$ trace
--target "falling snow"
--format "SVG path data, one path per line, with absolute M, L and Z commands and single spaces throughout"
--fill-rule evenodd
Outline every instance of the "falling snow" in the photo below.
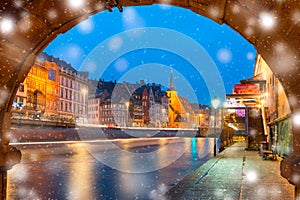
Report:
M 228 49 L 223 48 L 221 49 L 217 52 L 217 57 L 220 62 L 226 64 L 224 63 L 229 63 L 232 59 L 232 54 L 230 50 Z
M 82 7 L 84 3 L 84 0 L 67 0 L 68 6 L 71 8 L 78 9 Z
M 9 92 L 5 89 L 0 89 L 0 106 L 3 106 L 6 102 L 9 95 Z
M 123 39 L 122 38 L 117 36 L 118 37 L 114 37 L 109 41 L 108 46 L 109 50 L 115 52 L 119 50 L 122 46 L 123 42 Z
M 92 19 L 90 18 L 82 22 L 78 25 L 78 29 L 81 34 L 88 34 L 92 32 L 93 30 L 94 32 L 94 23 Z
M 54 9 L 49 9 L 47 12 L 47 17 L 51 20 L 53 20 L 57 18 L 58 16 L 58 14 L 56 10 Z
M 257 179 L 257 173 L 254 171 L 248 171 L 250 172 L 246 172 L 246 179 L 251 182 L 255 182 Z
M 0 19 L 0 32 L 3 34 L 8 34 L 12 32 L 14 28 L 14 23 L 12 19 L 8 18 L 4 18 Z
M 268 13 L 261 13 L 260 15 L 261 27 L 264 29 L 268 29 L 266 30 L 273 28 L 275 24 L 275 20 L 276 21 L 274 16 Z

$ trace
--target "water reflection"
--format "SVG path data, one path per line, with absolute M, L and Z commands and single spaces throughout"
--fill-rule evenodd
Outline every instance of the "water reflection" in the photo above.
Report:
M 142 164 L 137 162 L 136 157 L 128 154 L 116 154 L 114 148 L 110 148 L 109 143 L 98 141 L 83 145 L 79 143 L 69 144 L 43 145 L 38 146 L 34 144 L 28 145 L 19 145 L 18 148 L 22 149 L 23 157 L 21 163 L 15 166 L 8 174 L 8 199 L 115 199 L 131 199 L 135 198 L 144 199 L 160 199 L 161 195 L 170 187 L 175 184 L 190 172 L 198 167 L 212 156 L 212 151 L 213 140 L 206 138 L 179 138 L 168 148 L 162 148 L 168 143 L 168 139 L 164 139 L 146 140 L 137 142 L 129 141 L 120 141 L 120 143 L 132 152 L 138 151 L 143 152 L 146 148 L 161 149 L 157 155 L 151 159 L 145 159 Z M 134 169 L 148 165 L 156 166 L 157 170 L 145 173 L 132 173 L 122 172 L 105 165 L 95 158 L 93 154 L 86 150 L 87 145 L 100 155 L 109 152 L 106 156 L 111 155 L 111 159 L 115 159 L 118 164 L 130 169 Z M 161 164 L 181 150 L 178 148 L 185 148 L 186 150 L 180 158 L 164 168 L 160 168 Z
M 67 184 L 68 188 L 67 199 L 77 200 L 88 199 L 94 199 L 93 190 L 94 181 L 92 168 L 94 164 L 93 165 L 93 160 L 89 159 L 89 160 L 86 159 L 89 155 L 82 144 L 72 144 L 71 146 L 70 144 L 70 149 L 74 149 L 73 153 L 74 153 L 72 160 L 74 160 L 70 163 L 69 172 L 70 174 L 68 178 L 68 182 Z

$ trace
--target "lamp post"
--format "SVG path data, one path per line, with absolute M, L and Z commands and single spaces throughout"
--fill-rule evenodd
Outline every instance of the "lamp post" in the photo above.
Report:
M 211 102 L 211 104 L 214 110 L 214 125 L 213 123 L 214 129 L 214 138 L 215 136 L 214 141 L 214 156 L 216 156 L 217 152 L 217 143 L 216 128 L 216 116 L 217 108 L 219 107 L 220 103 L 220 102 L 219 98 L 215 96 Z
M 86 95 L 88 92 L 89 91 L 85 88 L 84 87 L 81 91 L 81 92 L 83 95 L 83 102 L 84 110 L 83 108 L 84 112 L 84 115 L 87 119 L 87 110 L 86 99 Z M 85 121 L 83 117 L 83 123 Z
M 187 128 L 189 128 L 189 113 L 187 113 L 187 122 L 186 125 L 187 123 Z
M 125 126 L 128 126 L 129 112 L 129 102 L 127 102 L 125 103 L 126 107 L 126 113 L 125 122 Z

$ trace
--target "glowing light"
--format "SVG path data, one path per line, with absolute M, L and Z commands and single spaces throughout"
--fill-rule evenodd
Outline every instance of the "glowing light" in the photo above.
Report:
M 270 15 L 272 14 L 267 13 L 263 13 L 260 15 L 261 25 L 262 27 L 266 29 L 268 29 L 272 28 L 275 24 L 275 20 L 274 16 Z
M 300 113 L 299 112 L 294 114 L 293 113 L 292 120 L 294 125 L 299 126 L 300 126 Z
M 221 102 L 220 101 L 218 98 L 219 97 L 214 97 L 212 101 L 211 102 L 212 107 L 215 109 L 217 109 Z
M 257 175 L 256 172 L 252 171 L 251 171 L 247 173 L 246 176 L 248 181 L 253 182 L 257 179 Z
M 81 91 L 83 95 L 86 95 L 87 93 L 88 92 L 86 88 L 83 88 Z
M 83 5 L 84 1 L 85 0 L 68 0 L 68 5 L 71 7 L 77 9 L 75 8 L 79 8 Z
M 12 20 L 8 18 L 3 18 L 0 22 L 0 28 L 2 33 L 6 34 L 11 33 L 14 27 L 14 24 Z

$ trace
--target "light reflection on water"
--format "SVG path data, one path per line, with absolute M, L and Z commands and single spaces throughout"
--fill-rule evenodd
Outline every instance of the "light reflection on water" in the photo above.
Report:
M 119 165 L 123 165 L 127 168 L 135 168 L 143 165 L 136 163 L 134 156 L 122 155 L 117 155 L 113 153 L 114 149 L 109 149 L 109 143 L 96 142 L 90 143 L 84 145 L 80 143 L 68 144 L 36 145 L 19 145 L 18 148 L 22 150 L 23 157 L 21 163 L 15 166 L 9 171 L 8 178 L 8 199 L 115 199 L 131 199 L 135 198 L 144 199 L 160 199 L 161 195 L 180 180 L 186 175 L 209 159 L 212 155 L 213 151 L 213 139 L 205 138 L 176 138 L 176 142 L 172 144 L 171 148 L 163 148 L 155 159 L 145 160 L 144 164 L 158 166 L 175 153 L 181 145 L 188 147 L 182 156 L 168 166 L 151 172 L 143 173 L 132 173 L 122 172 L 111 168 L 103 164 L 92 156 L 86 149 L 86 145 L 91 145 L 96 153 L 108 152 L 112 159 L 116 159 Z M 144 145 L 142 147 L 140 139 L 138 144 L 132 140 L 125 140 L 119 141 L 120 145 L 124 150 L 137 151 L 153 151 L 159 147 L 165 146 L 170 139 L 163 138 L 161 139 L 143 140 Z

